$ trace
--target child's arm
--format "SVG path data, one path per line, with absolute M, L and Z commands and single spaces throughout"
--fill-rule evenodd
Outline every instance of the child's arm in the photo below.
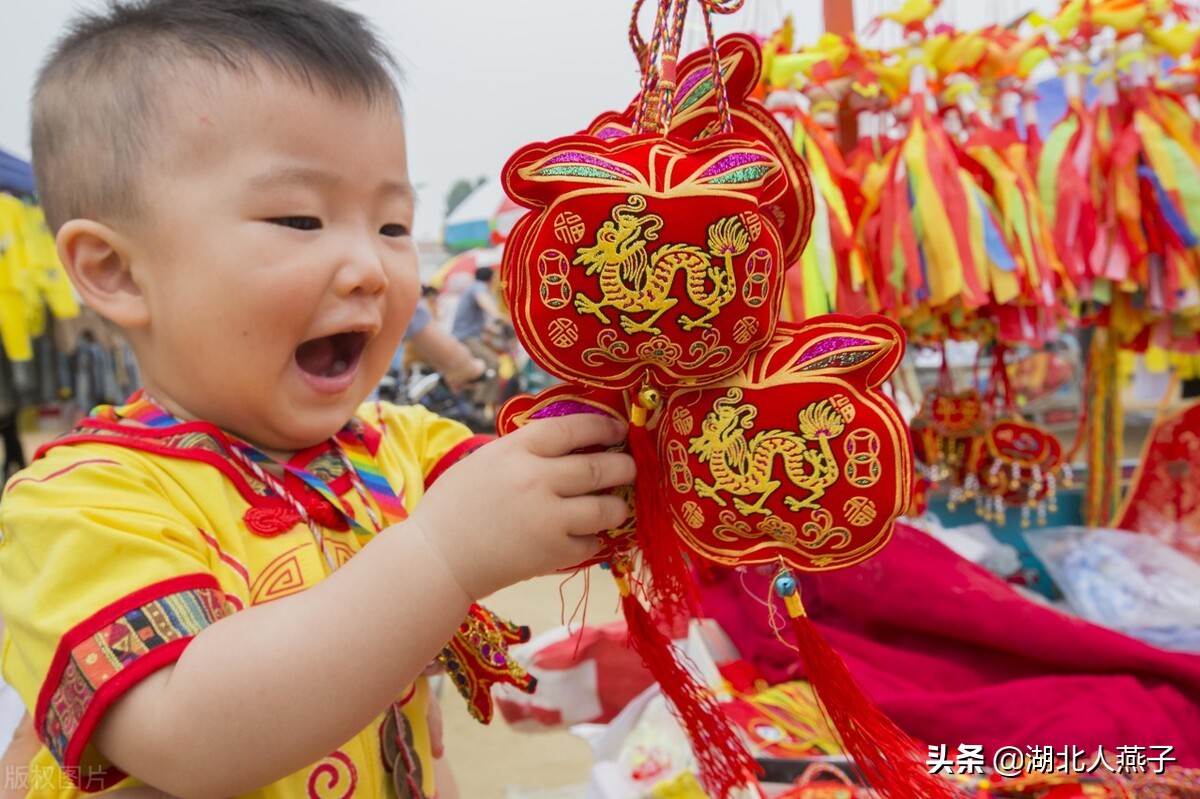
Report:
M 112 705 L 92 741 L 113 764 L 155 786 L 183 797 L 227 796 L 256 790 L 320 759 L 361 731 L 422 671 L 455 632 L 472 601 L 506 585 L 582 561 L 596 552 L 596 532 L 621 524 L 628 510 L 623 499 L 599 491 L 633 481 L 633 459 L 618 453 L 574 454 L 578 449 L 619 444 L 625 429 L 606 417 L 583 415 L 538 421 L 483 448 L 445 472 L 407 521 L 382 532 L 356 557 L 313 589 L 223 618 L 197 635 L 176 663 L 146 678 Z
M 43 745 L 36 734 L 31 716 L 25 714 L 14 733 L 14 737 L 0 760 L 0 774 L 4 774 L 4 783 L 0 791 L 0 799 L 25 799 L 28 795 L 28 780 L 19 779 L 22 774 L 28 776 L 29 765 Z M 112 799 L 176 799 L 154 788 L 138 786 L 118 789 L 104 794 Z M 444 793 L 439 786 L 439 797 Z

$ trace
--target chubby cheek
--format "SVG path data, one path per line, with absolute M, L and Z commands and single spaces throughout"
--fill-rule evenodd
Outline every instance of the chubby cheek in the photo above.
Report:
M 401 344 L 407 324 L 406 317 L 397 312 L 389 312 L 389 318 L 385 320 L 380 331 L 371 343 L 367 351 L 364 365 L 373 379 L 377 380 L 382 377 L 389 367 Z
M 420 295 L 420 285 L 418 271 L 414 268 L 405 272 L 400 276 L 392 279 L 389 285 L 386 317 L 383 321 L 386 329 L 399 329 L 399 335 L 402 335 L 413 315 Z
M 295 322 L 289 323 L 285 302 L 251 304 L 243 301 L 235 287 L 228 292 L 230 298 L 222 312 L 214 318 L 205 319 L 193 318 L 190 324 L 183 326 L 181 331 L 185 338 L 177 343 L 182 350 L 193 353 L 197 359 L 212 368 L 219 368 L 232 379 L 235 373 L 239 379 L 254 375 L 259 379 L 278 376 L 290 363 L 294 356 Z

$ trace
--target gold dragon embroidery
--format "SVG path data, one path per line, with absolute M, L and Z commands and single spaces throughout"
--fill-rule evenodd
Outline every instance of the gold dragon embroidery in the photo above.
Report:
M 809 493 L 803 498 L 787 495 L 783 501 L 790 510 L 819 509 L 818 501 L 839 476 L 840 470 L 829 442 L 842 433 L 845 427 L 844 417 L 828 399 L 820 400 L 800 410 L 797 417 L 799 433 L 778 429 L 760 431 L 747 443 L 744 433 L 751 428 L 758 409 L 752 405 L 740 405 L 743 394 L 741 389 L 731 388 L 723 398 L 717 400 L 702 422 L 700 435 L 690 439 L 689 452 L 698 456 L 701 462 L 708 462 L 713 481 L 710 485 L 696 478 L 694 485 L 698 496 L 714 499 L 722 508 L 728 505 L 719 492 L 732 494 L 734 507 L 743 514 L 770 514 L 762 505 L 783 483 L 772 477 L 775 456 L 783 459 L 787 477 L 794 486 Z M 758 495 L 757 501 L 751 504 L 740 497 Z M 816 449 L 808 447 L 813 441 L 818 445 Z
M 710 321 L 735 295 L 737 290 L 733 259 L 746 251 L 751 243 L 750 234 L 739 216 L 724 217 L 708 227 L 708 252 L 696 245 L 676 243 L 659 245 L 652 253 L 647 245 L 657 239 L 663 218 L 654 214 L 643 214 L 647 201 L 642 195 L 629 195 L 627 202 L 614 206 L 610 219 L 600 226 L 594 246 L 578 248 L 573 264 L 585 266 L 588 277 L 598 273 L 602 298 L 593 300 L 581 292 L 575 295 L 574 302 L 577 312 L 593 315 L 605 324 L 612 324 L 602 308 L 611 307 L 622 313 L 619 323 L 626 333 L 642 332 L 657 335 L 662 331 L 654 323 L 681 300 L 669 295 L 677 272 L 685 271 L 687 296 L 707 313 L 695 318 L 680 316 L 680 326 L 685 330 L 711 327 Z M 640 323 L 628 315 L 651 311 L 652 315 Z M 713 258 L 722 262 L 714 265 Z

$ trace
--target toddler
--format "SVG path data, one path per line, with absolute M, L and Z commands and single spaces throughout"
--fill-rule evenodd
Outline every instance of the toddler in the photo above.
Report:
M 34 795 L 52 796 L 147 785 L 180 797 L 434 796 L 423 672 L 468 617 L 473 601 L 514 582 L 581 562 L 598 549 L 595 533 L 625 520 L 626 502 L 606 490 L 633 480 L 632 459 L 612 451 L 625 433 L 614 421 L 590 415 L 545 419 L 490 444 L 418 408 L 362 403 L 384 374 L 419 298 L 403 117 L 391 59 L 362 18 L 326 0 L 130 0 L 78 18 L 44 64 L 33 98 L 33 157 L 39 193 L 66 269 L 84 302 L 121 327 L 138 357 L 145 388 L 122 407 L 102 407 L 10 481 L 0 507 L 0 611 L 7 623 L 2 671 L 29 707 L 42 746 L 28 773 L 54 773 Z

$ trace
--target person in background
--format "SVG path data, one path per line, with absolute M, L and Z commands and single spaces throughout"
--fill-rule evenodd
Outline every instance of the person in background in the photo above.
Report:
M 499 398 L 499 360 L 497 351 L 487 341 L 501 334 L 510 324 L 498 305 L 493 290 L 494 269 L 484 266 L 476 269 L 474 282 L 461 298 L 456 308 L 451 334 L 465 345 L 470 352 L 484 362 L 491 375 L 471 384 L 472 401 L 489 413 L 493 413 Z
M 433 286 L 423 284 L 421 288 L 421 296 L 422 304 L 427 307 L 435 321 L 440 321 L 439 299 L 441 293 L 439 289 Z
M 436 315 L 423 301 L 416 307 L 413 317 L 404 333 L 403 345 L 392 365 L 393 370 L 401 374 L 414 362 L 425 363 L 439 373 L 452 392 L 459 392 L 479 381 L 496 377 L 494 372 L 485 360 L 479 357 L 465 344 L 436 324 Z

